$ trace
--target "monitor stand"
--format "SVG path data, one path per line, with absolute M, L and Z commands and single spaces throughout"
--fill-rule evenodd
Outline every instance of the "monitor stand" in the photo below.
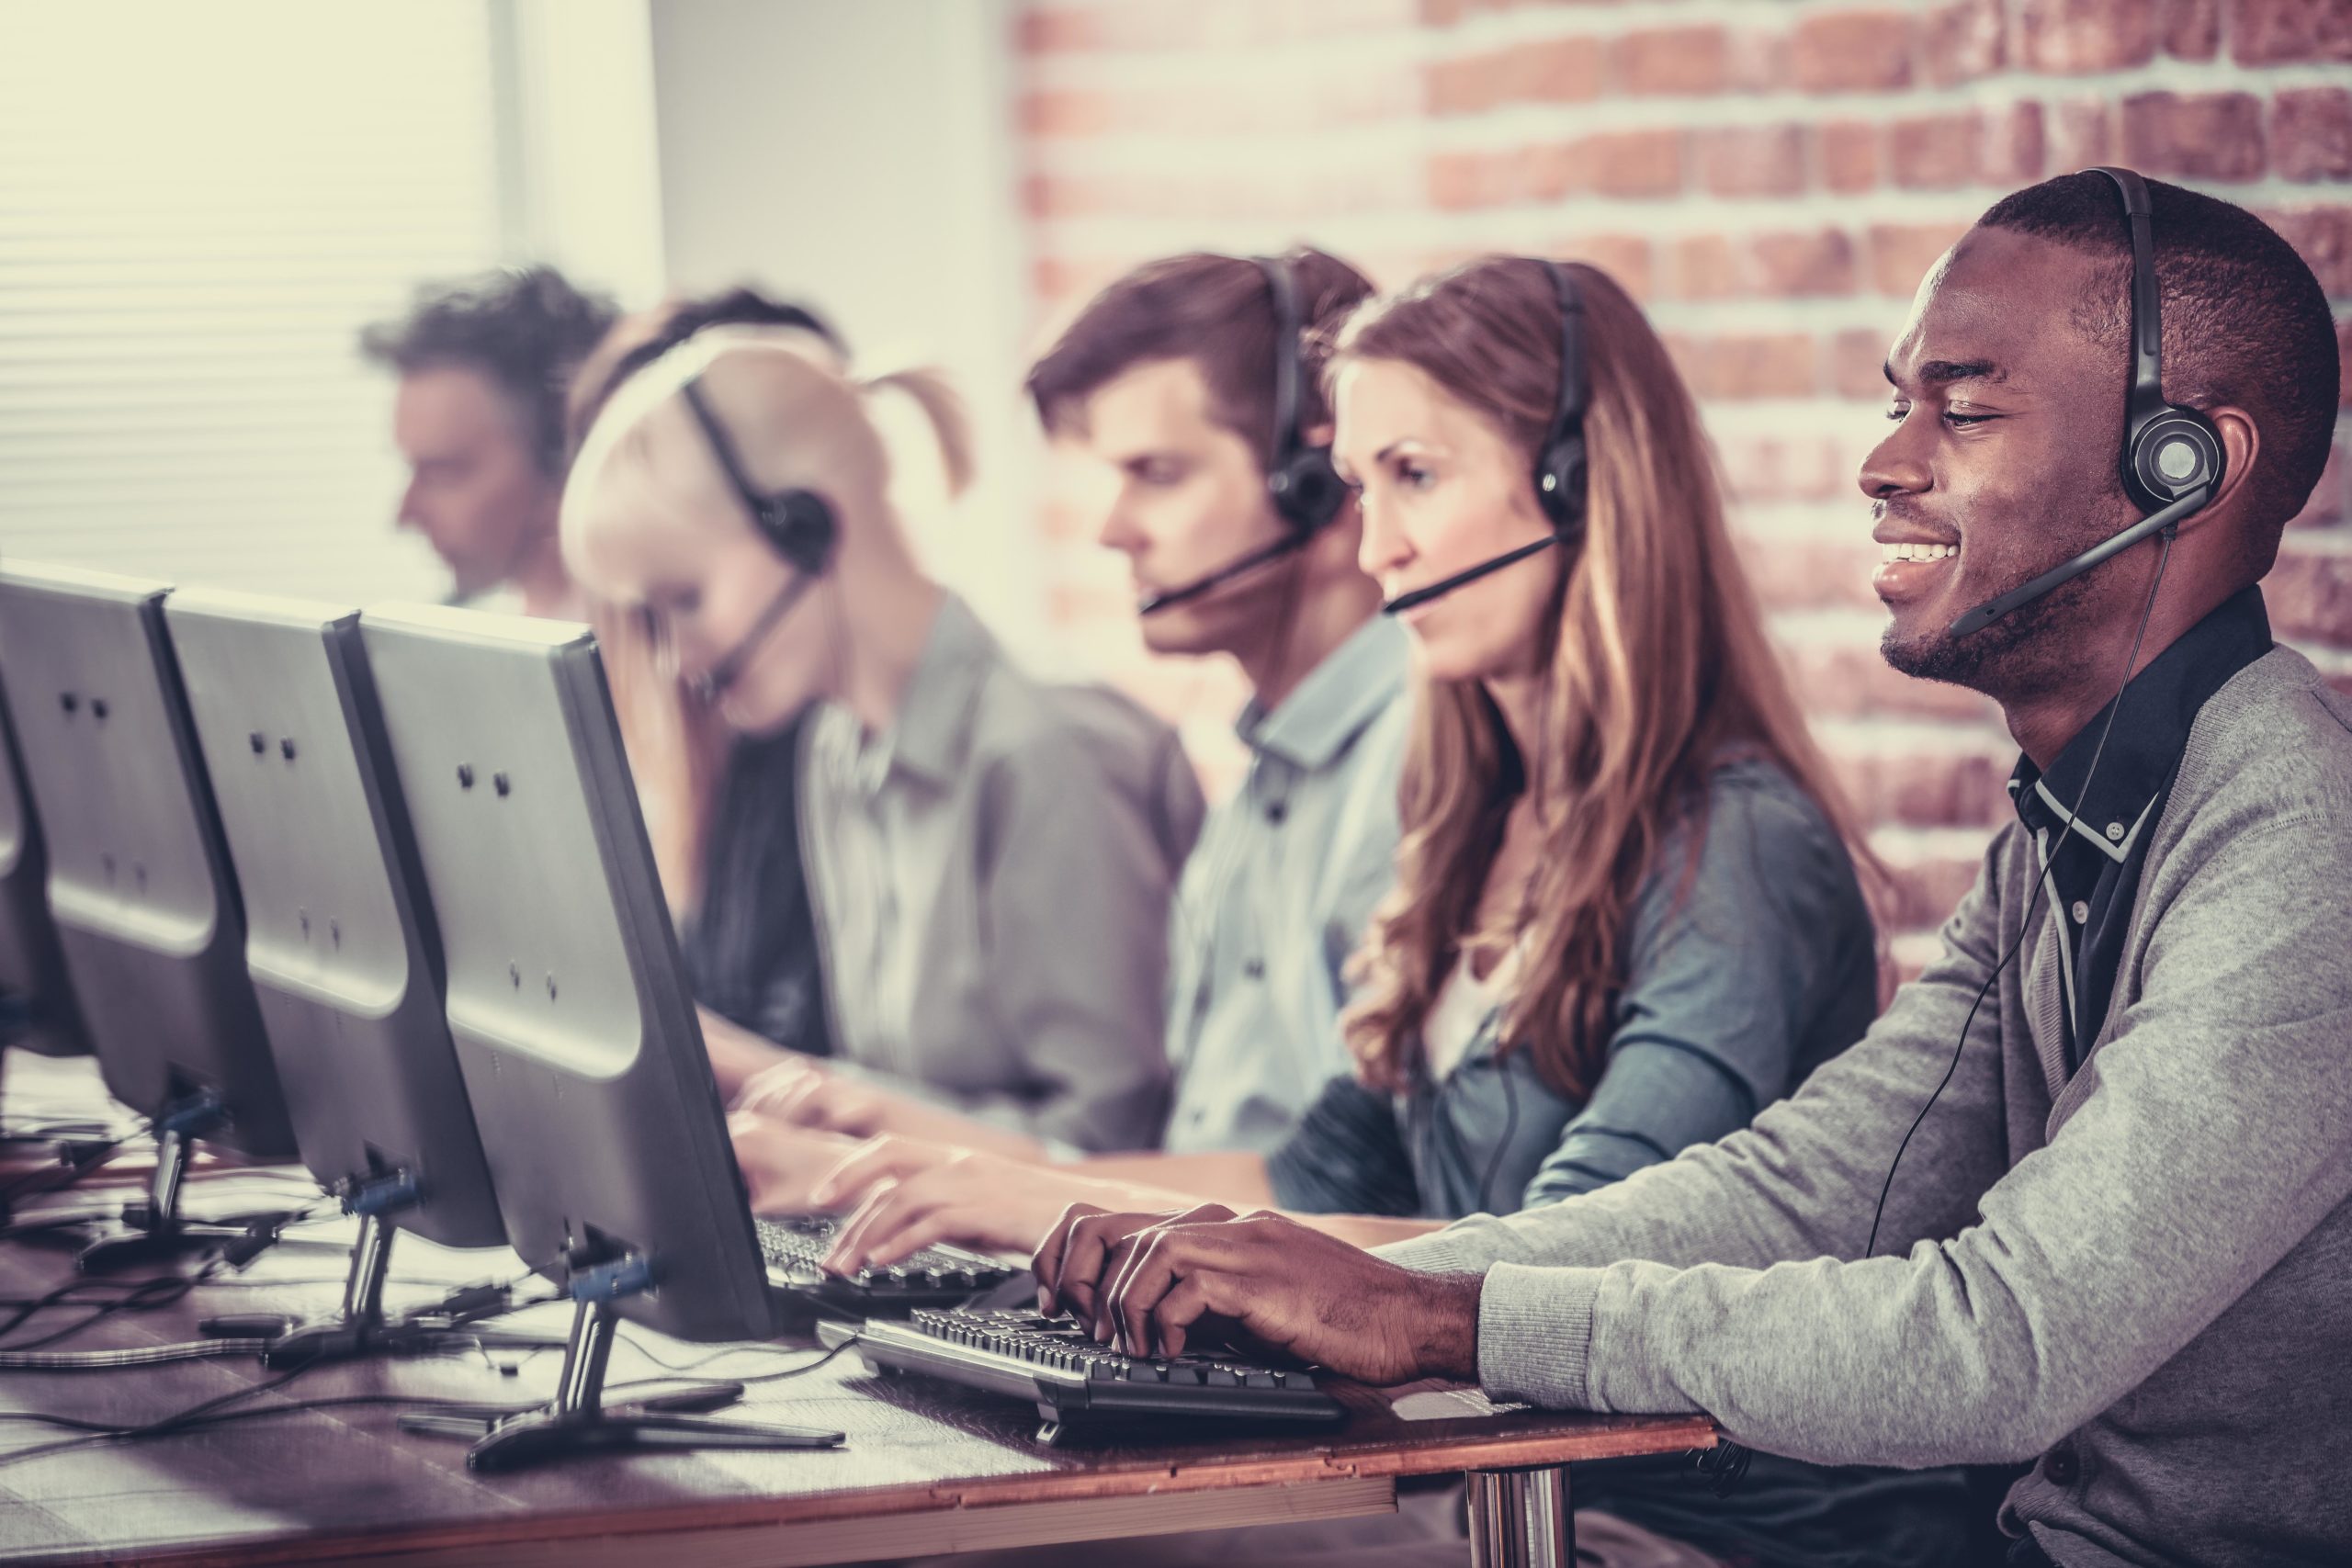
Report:
M 550 1349 L 565 1343 L 551 1337 L 471 1326 L 469 1318 L 418 1314 L 388 1320 L 381 1306 L 391 1249 L 399 1230 L 391 1215 L 418 1200 L 415 1179 L 401 1173 L 349 1179 L 340 1185 L 345 1212 L 358 1215 L 360 1225 L 338 1315 L 317 1323 L 298 1325 L 276 1335 L 262 1353 L 266 1366 L 281 1369 L 374 1355 L 426 1355 L 455 1348 Z M 238 1320 L 227 1319 L 206 1325 L 207 1332 L 237 1332 Z
M 398 1424 L 405 1431 L 476 1438 L 466 1458 L 469 1471 L 506 1471 L 576 1454 L 635 1450 L 823 1449 L 840 1446 L 843 1433 L 717 1419 L 691 1412 L 724 1407 L 741 1397 L 741 1384 L 721 1383 L 609 1408 L 603 1404 L 605 1375 L 619 1322 L 615 1301 L 650 1288 L 651 1272 L 646 1258 L 634 1254 L 574 1272 L 569 1283 L 576 1306 L 556 1398 L 537 1410 L 517 1413 L 507 1407 L 458 1407 L 403 1416 Z
M 86 1274 L 119 1268 L 174 1262 L 187 1256 L 218 1252 L 235 1241 L 252 1236 L 254 1223 L 281 1221 L 283 1214 L 258 1214 L 204 1221 L 182 1218 L 177 1208 L 195 1135 L 222 1119 L 218 1103 L 207 1095 L 172 1107 L 155 1119 L 156 1156 L 146 1202 L 125 1206 L 117 1220 L 100 1220 L 96 1235 L 77 1255 L 77 1267 Z

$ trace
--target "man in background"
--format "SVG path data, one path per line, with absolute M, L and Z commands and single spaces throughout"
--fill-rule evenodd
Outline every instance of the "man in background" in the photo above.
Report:
M 392 435 L 412 472 L 398 512 L 399 525 L 421 531 L 454 574 L 452 600 L 464 603 L 503 589 L 517 596 L 524 615 L 572 616 L 581 610 L 560 556 L 557 524 L 566 463 L 565 400 L 571 378 L 617 318 L 610 299 L 582 293 L 551 267 L 537 266 L 424 286 L 405 318 L 368 327 L 359 340 L 363 355 L 398 375 Z

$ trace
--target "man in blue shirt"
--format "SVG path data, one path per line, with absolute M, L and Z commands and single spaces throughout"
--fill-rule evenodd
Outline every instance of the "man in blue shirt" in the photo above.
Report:
M 1406 642 L 1400 628 L 1378 615 L 1379 590 L 1357 567 L 1360 521 L 1345 491 L 1288 502 L 1268 480 L 1329 442 L 1329 420 L 1313 368 L 1318 344 L 1372 288 L 1367 280 L 1335 257 L 1307 249 L 1265 262 L 1197 254 L 1148 263 L 1105 288 L 1033 369 L 1027 386 L 1049 433 L 1107 465 L 1118 477 L 1098 537 L 1129 559 L 1145 643 L 1157 654 L 1231 656 L 1253 692 L 1236 726 L 1250 755 L 1239 786 L 1212 814 L 1185 868 L 1172 920 L 1167 1044 L 1179 1077 L 1165 1146 L 1175 1153 L 1235 1148 L 1265 1154 L 1279 1145 L 1329 1080 L 1349 1071 L 1336 1021 L 1346 991 L 1341 970 L 1394 875 L 1396 778 L 1406 734 Z

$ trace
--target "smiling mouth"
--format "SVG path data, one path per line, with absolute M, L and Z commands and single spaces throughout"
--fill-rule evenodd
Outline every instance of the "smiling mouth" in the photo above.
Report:
M 1882 564 L 1901 561 L 1934 561 L 1953 558 L 1959 554 L 1959 546 L 1929 543 L 1897 542 L 1882 545 Z

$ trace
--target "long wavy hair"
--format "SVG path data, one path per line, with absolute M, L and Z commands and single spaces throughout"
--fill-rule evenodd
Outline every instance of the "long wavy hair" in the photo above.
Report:
M 1544 1080 L 1570 1100 L 1587 1100 L 1604 1066 L 1634 900 L 1679 827 L 1694 869 L 1712 773 L 1743 755 L 1773 761 L 1815 800 L 1864 862 L 1846 807 L 1794 703 L 1727 533 L 1713 456 L 1688 389 L 1640 309 L 1606 273 L 1571 263 L 1587 316 L 1589 524 L 1542 634 L 1549 640 L 1539 756 L 1522 760 L 1482 682 L 1417 677 L 1415 716 L 1401 780 L 1398 877 L 1353 963 L 1359 999 L 1342 1021 L 1346 1040 L 1365 1082 L 1398 1089 L 1416 1069 L 1422 1027 L 1445 980 L 1464 953 L 1524 945 L 1502 1019 L 1505 1049 L 1528 1048 Z M 1532 468 L 1556 407 L 1561 377 L 1561 315 L 1551 275 L 1535 260 L 1487 256 L 1366 305 L 1341 328 L 1328 375 L 1354 361 L 1409 364 L 1501 431 Z M 1500 930 L 1475 930 L 1482 892 L 1513 802 L 1532 792 L 1542 843 L 1527 900 Z

